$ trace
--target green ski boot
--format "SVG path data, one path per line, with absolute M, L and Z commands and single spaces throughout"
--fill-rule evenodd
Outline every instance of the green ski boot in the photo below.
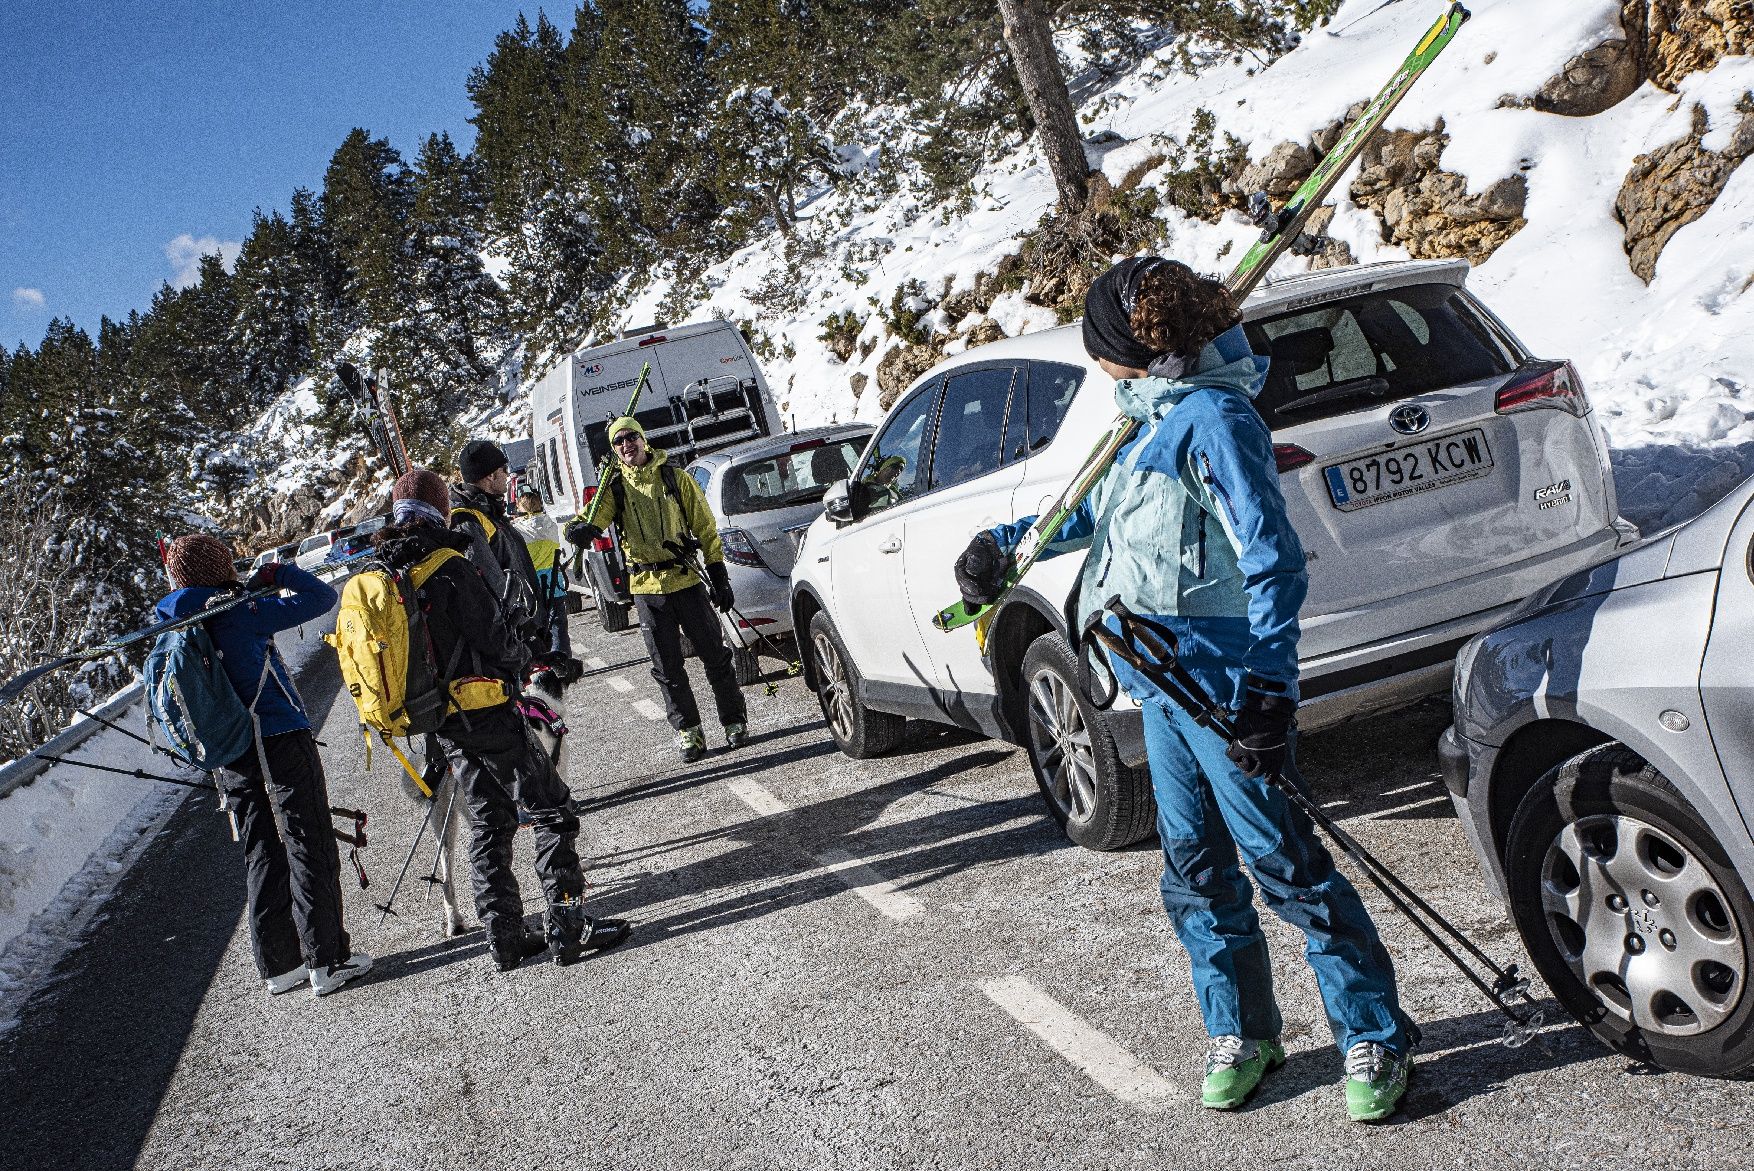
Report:
M 677 742 L 680 755 L 683 763 L 692 763 L 704 758 L 706 751 L 706 743 L 702 729 L 698 726 L 680 730 Z
M 1278 1039 L 1255 1041 L 1232 1035 L 1213 1037 L 1208 1052 L 1202 1094 L 1202 1105 L 1212 1109 L 1231 1110 L 1243 1104 L 1269 1072 L 1284 1065 L 1287 1056 Z
M 1407 1087 L 1412 1065 L 1411 1052 L 1401 1056 L 1375 1042 L 1359 1042 L 1348 1049 L 1345 1065 L 1347 1075 L 1345 1085 L 1348 1114 L 1353 1121 L 1372 1122 L 1387 1118 L 1398 1109 Z
M 748 742 L 747 724 L 738 722 L 724 725 L 723 729 L 727 748 L 734 749 L 742 747 Z

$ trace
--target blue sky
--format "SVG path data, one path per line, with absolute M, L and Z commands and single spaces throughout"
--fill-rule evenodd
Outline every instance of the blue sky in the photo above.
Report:
M 200 251 L 235 245 L 249 232 L 253 208 L 285 210 L 295 186 L 319 189 L 328 158 L 355 125 L 388 139 L 411 163 L 424 136 L 443 129 L 465 150 L 474 142 L 465 79 L 522 9 L 534 20 L 538 5 L 502 0 L 286 1 L 140 0 L 0 0 L 0 346 L 37 345 L 53 316 L 68 317 L 95 336 L 100 318 L 146 309 L 160 284 L 191 268 Z M 563 32 L 571 26 L 572 3 L 547 5 Z

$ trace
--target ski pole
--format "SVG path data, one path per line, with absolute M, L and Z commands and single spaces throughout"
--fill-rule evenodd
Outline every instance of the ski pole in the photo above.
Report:
M 1353 838 L 1281 771 L 1266 778 L 1350 858 L 1384 897 L 1424 935 L 1440 953 L 1508 1019 L 1502 1042 L 1509 1047 L 1522 1046 L 1545 1021 L 1543 1010 L 1521 1013 L 1509 1004 L 1513 996 L 1533 1007 L 1528 980 L 1519 976 L 1517 965 L 1500 966 L 1464 933 L 1411 889 L 1395 872 Z M 1089 620 L 1080 641 L 1086 649 L 1094 642 L 1146 677 L 1200 726 L 1227 740 L 1234 740 L 1234 726 L 1226 710 L 1216 704 L 1199 680 L 1179 660 L 1176 635 L 1165 626 L 1127 610 L 1116 595 Z M 1490 984 L 1440 936 L 1440 931 L 1474 958 L 1494 979 Z M 1105 626 L 1105 615 L 1114 615 L 1120 628 L 1119 634 Z M 1104 694 L 1112 704 L 1113 690 Z
M 437 804 L 436 798 L 429 798 L 426 814 L 417 830 L 417 834 L 403 863 L 396 880 L 385 902 L 372 904 L 382 912 L 379 924 L 380 929 L 390 916 L 394 915 L 393 904 L 423 838 Z
M 443 858 L 446 844 L 444 837 L 444 826 L 448 825 L 454 806 L 459 786 L 454 781 L 450 786 L 447 796 L 446 809 L 438 830 L 435 830 L 436 847 L 434 860 L 430 873 L 422 880 L 432 885 L 441 885 L 437 876 L 441 858 Z
M 38 752 L 30 754 L 33 758 L 79 767 L 210 792 L 222 792 L 217 785 L 210 782 L 206 783 L 151 773 L 138 769 L 131 770 L 47 753 Z
M 105 727 L 120 733 L 146 745 L 155 752 L 162 753 L 169 755 L 168 750 L 159 745 L 153 743 L 150 739 L 117 724 L 93 711 L 75 707 L 75 712 L 99 723 Z
M 749 643 L 744 640 L 742 630 L 747 628 L 759 644 L 765 644 L 774 656 L 787 663 L 787 676 L 795 676 L 802 671 L 801 659 L 796 656 L 789 656 L 770 638 L 764 634 L 741 613 L 733 603 L 726 609 L 738 622 L 737 638 L 740 649 L 749 650 Z M 708 581 L 704 563 L 698 543 L 685 538 L 682 542 L 665 542 L 665 548 L 689 563 L 703 583 Z M 765 694 L 770 696 L 777 693 L 778 685 L 769 681 L 765 686 Z

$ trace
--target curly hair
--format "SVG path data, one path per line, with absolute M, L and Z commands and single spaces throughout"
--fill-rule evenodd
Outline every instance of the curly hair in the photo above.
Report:
M 1129 325 L 1139 342 L 1161 353 L 1174 353 L 1191 360 L 1203 346 L 1238 323 L 1242 316 L 1233 295 L 1223 283 L 1200 275 L 1176 260 L 1154 265 L 1141 274 L 1129 317 Z

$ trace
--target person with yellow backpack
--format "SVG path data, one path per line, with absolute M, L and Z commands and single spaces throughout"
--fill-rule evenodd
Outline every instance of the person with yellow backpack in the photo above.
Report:
M 392 488 L 392 523 L 375 534 L 376 565 L 354 576 L 344 591 L 333 642 L 341 656 L 343 680 L 367 725 L 386 736 L 430 733 L 454 772 L 471 824 L 470 858 L 476 906 L 495 966 L 505 972 L 547 949 L 556 963 L 573 963 L 586 951 L 610 948 L 627 938 L 630 924 L 616 918 L 593 919 L 584 910 L 585 881 L 575 842 L 580 827 L 567 789 L 548 756 L 535 745 L 513 703 L 531 653 L 513 633 L 482 575 L 466 556 L 473 535 L 448 528 L 450 494 L 441 476 L 418 467 L 399 478 Z M 544 934 L 527 933 L 512 858 L 521 805 L 536 836 L 534 866 L 548 906 Z

